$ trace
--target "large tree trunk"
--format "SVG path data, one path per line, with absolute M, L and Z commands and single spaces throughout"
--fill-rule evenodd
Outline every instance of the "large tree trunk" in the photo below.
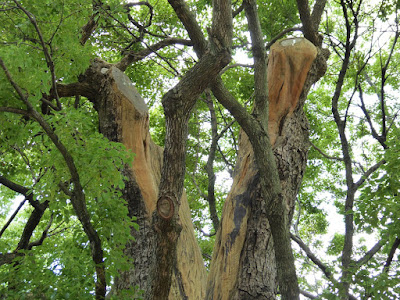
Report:
M 169 299 L 274 299 L 277 291 L 276 265 L 272 238 L 264 202 L 261 198 L 258 169 L 255 163 L 253 151 L 247 136 L 242 131 L 240 139 L 240 150 L 232 188 L 226 200 L 214 250 L 210 273 L 207 282 L 205 269 L 200 250 L 196 241 L 187 201 L 184 192 L 179 207 L 179 216 L 182 228 L 177 245 L 177 260 L 175 264 Z M 149 117 L 147 107 L 126 75 L 116 68 L 97 59 L 81 79 L 88 91 L 82 92 L 92 100 L 99 115 L 100 131 L 111 141 L 120 142 L 135 154 L 133 165 L 125 167 L 126 185 L 123 194 L 128 204 L 130 215 L 136 217 L 139 225 L 139 231 L 131 230 L 135 240 L 126 246 L 125 252 L 133 261 L 132 267 L 127 271 L 121 272 L 114 285 L 112 293 L 117 294 L 124 290 L 137 286 L 147 294 L 155 280 L 152 270 L 158 262 L 156 255 L 156 229 L 152 225 L 151 217 L 156 208 L 163 156 L 162 148 L 154 144 L 149 135 Z M 271 50 L 269 65 L 270 122 L 268 126 L 278 167 L 288 215 L 292 216 L 296 194 L 300 185 L 306 161 L 308 145 L 308 124 L 302 108 L 310 86 L 322 75 L 319 67 L 309 68 L 317 54 L 317 49 L 304 39 L 296 39 L 289 42 L 281 42 Z
M 137 286 L 146 293 L 150 288 L 154 279 L 152 270 L 157 263 L 156 252 L 155 230 L 152 226 L 151 217 L 156 208 L 163 155 L 163 150 L 152 141 L 149 132 L 149 118 L 147 106 L 127 76 L 116 68 L 96 60 L 86 74 L 86 78 L 96 86 L 97 94 L 92 100 L 99 115 L 100 132 L 112 141 L 122 143 L 135 154 L 132 166 L 126 166 L 124 172 L 127 177 L 125 188 L 123 192 L 124 198 L 127 201 L 130 215 L 136 217 L 139 225 L 139 232 L 132 228 L 131 232 L 135 240 L 126 246 L 125 252 L 132 260 L 132 266 L 129 271 L 122 272 L 115 282 L 112 293 L 117 294 L 124 290 Z M 206 276 L 204 264 L 199 247 L 195 238 L 189 207 L 184 193 L 179 210 L 179 215 L 182 228 L 177 245 L 177 255 L 178 259 L 175 265 L 169 299 L 204 299 Z
M 220 228 L 217 234 L 207 286 L 206 299 L 275 299 L 278 284 L 272 236 L 263 199 L 261 195 L 258 170 L 251 145 L 245 133 L 241 131 L 238 157 L 234 175 L 233 185 L 224 205 Z M 321 72 L 315 72 L 322 67 L 316 65 L 325 60 L 317 59 L 311 73 L 309 73 L 312 63 L 317 56 L 317 50 L 311 43 L 304 39 L 289 39 L 278 42 L 271 49 L 268 71 L 269 107 L 269 118 L 268 129 L 278 168 L 284 199 L 287 207 L 286 212 L 290 220 L 294 209 L 296 196 L 301 183 L 306 163 L 309 145 L 308 138 L 308 123 L 303 110 L 304 103 L 311 85 L 319 79 Z

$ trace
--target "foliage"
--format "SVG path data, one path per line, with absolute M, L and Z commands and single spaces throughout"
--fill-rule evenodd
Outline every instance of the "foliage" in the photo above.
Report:
M 313 145 L 310 149 L 308 166 L 299 197 L 301 213 L 299 231 L 301 236 L 323 259 L 326 266 L 339 276 L 344 268 L 342 261 L 345 254 L 345 237 L 355 240 L 351 255 L 354 264 L 361 263 L 358 267 L 348 267 L 354 278 L 350 282 L 351 294 L 362 299 L 372 298 L 387 299 L 397 298 L 400 290 L 399 283 L 388 279 L 398 277 L 398 261 L 393 260 L 388 271 L 390 275 L 382 267 L 388 260 L 389 254 L 399 234 L 398 230 L 399 152 L 398 148 L 399 134 L 398 104 L 395 100 L 399 85 L 397 65 L 398 55 L 398 9 L 388 2 L 352 1 L 354 2 L 331 3 L 328 9 L 333 17 L 327 17 L 324 26 L 325 40 L 331 52 L 330 62 L 327 73 L 312 92 L 306 105 L 308 118 L 311 126 L 310 138 Z M 307 289 L 322 292 L 324 299 L 336 299 L 340 286 L 333 281 L 323 282 L 316 280 L 316 286 L 304 283 Z M 338 111 L 344 123 L 336 122 L 332 109 L 334 94 L 339 88 L 341 92 L 338 102 Z M 343 67 L 347 50 L 349 54 L 349 61 L 342 84 L 338 83 L 338 75 Z M 311 224 L 323 219 L 330 224 L 328 228 L 315 226 L 310 231 L 310 219 L 314 220 Z M 302 263 L 302 272 L 306 277 L 310 274 L 306 267 L 309 261 L 306 257 Z M 367 253 L 380 243 L 384 245 L 369 259 Z M 347 147 L 339 134 L 340 128 L 344 124 Z M 347 216 L 354 218 L 354 233 L 347 230 L 350 220 Z M 348 152 L 351 163 L 347 165 L 343 158 Z M 349 195 L 354 192 L 354 203 L 349 202 Z M 343 11 L 347 13 L 348 27 L 342 25 L 347 23 Z M 338 224 L 340 214 L 345 222 Z M 329 242 L 320 242 L 326 238 L 328 232 Z M 352 186 L 348 175 L 357 187 Z M 354 38 L 354 48 L 349 47 Z M 336 206 L 336 211 L 332 210 L 332 205 Z M 390 34 L 391 28 L 396 33 Z
M 11 299 L 23 299 L 31 297 L 43 297 L 51 299 L 91 299 L 94 285 L 94 266 L 91 257 L 91 248 L 72 207 L 69 192 L 73 191 L 69 170 L 63 156 L 38 122 L 17 114 L 0 112 L 0 176 L 27 188 L 33 197 L 29 202 L 48 203 L 48 208 L 30 239 L 32 246 L 18 252 L 25 255 L 17 257 L 14 264 L 2 265 L 0 269 L 0 294 Z M 98 133 L 98 119 L 91 103 L 82 97 L 78 104 L 77 99 L 69 98 L 62 101 L 63 109 L 44 116 L 45 120 L 71 155 L 77 168 L 86 197 L 86 204 L 93 224 L 103 243 L 105 265 L 109 279 L 117 275 L 117 271 L 126 268 L 129 264 L 122 252 L 123 246 L 131 239 L 130 228 L 136 225 L 129 219 L 126 206 L 122 199 L 124 180 L 120 170 L 132 162 L 133 156 L 122 145 L 110 142 Z M 90 45 L 81 46 L 78 38 L 81 30 L 91 12 L 91 3 L 79 1 L 23 1 L 24 8 L 34 16 L 47 49 L 51 53 L 57 82 L 68 83 L 76 81 L 77 76 L 85 71 L 94 55 L 95 48 Z M 52 89 L 52 74 L 46 61 L 39 34 L 25 14 L 8 3 L 3 3 L 0 18 L 2 25 L 0 55 L 13 79 L 23 89 L 34 109 L 41 111 L 41 98 Z M 4 254 L 17 247 L 22 231 L 31 215 L 33 209 L 25 206 L 1 237 L 0 252 Z M 26 107 L 12 88 L 3 70 L 0 74 L 0 106 L 22 109 Z M 1 214 L 2 225 L 6 222 L 21 199 L 11 190 L 0 184 Z M 33 241 L 39 241 L 45 232 L 47 237 L 40 246 L 35 246 Z
M 320 258 L 334 276 L 329 278 L 309 259 L 302 248 L 296 252 L 300 287 L 327 299 L 337 299 L 344 280 L 342 262 L 346 233 L 340 220 L 350 215 L 354 217 L 355 233 L 351 238 L 357 240 L 350 254 L 354 263 L 363 258 L 375 243 L 382 242 L 382 247 L 361 266 L 351 266 L 352 278 L 350 292 L 365 298 L 393 299 L 400 297 L 398 255 L 392 262 L 388 271 L 381 270 L 395 242 L 399 238 L 400 192 L 400 133 L 398 93 L 399 87 L 399 28 L 398 19 L 399 1 L 330 1 L 321 31 L 325 36 L 325 45 L 331 52 L 327 74 L 313 89 L 306 103 L 306 111 L 310 126 L 310 149 L 307 169 L 298 198 L 293 230 Z M 91 221 L 102 241 L 107 279 L 111 284 L 118 272 L 132 266 L 122 252 L 122 248 L 131 238 L 130 229 L 138 226 L 129 218 L 126 206 L 122 199 L 125 178 L 119 172 L 135 158 L 122 145 L 108 141 L 98 131 L 98 117 L 89 99 L 70 97 L 60 99 L 61 109 L 52 109 L 50 114 L 42 111 L 45 96 L 52 94 L 55 83 L 64 84 L 76 82 L 89 66 L 91 60 L 97 56 L 110 63 L 117 63 L 130 51 L 138 53 L 168 37 L 188 38 L 186 31 L 166 0 L 150 0 L 152 11 L 145 5 L 134 5 L 128 15 L 125 7 L 117 0 L 102 1 L 103 5 L 97 6 L 90 1 L 42 1 L 27 0 L 19 2 L 35 19 L 39 32 L 25 13 L 10 0 L 0 3 L 0 56 L 15 82 L 65 146 L 77 167 Z M 44 231 L 47 237 L 39 244 L 20 251 L 13 264 L 0 265 L 0 293 L 10 298 L 89 299 L 94 297 L 95 268 L 91 255 L 91 246 L 73 207 L 70 195 L 74 188 L 65 158 L 38 122 L 21 114 L 12 113 L 3 109 L 0 113 L 0 178 L 6 178 L 29 190 L 25 197 L 42 204 L 49 203 L 29 242 L 40 241 Z M 212 141 L 218 142 L 212 169 L 216 177 L 215 194 L 217 216 L 221 218 L 224 201 L 229 190 L 236 159 L 240 127 L 229 113 L 206 92 L 196 104 L 188 124 L 185 187 L 199 244 L 208 267 L 215 239 L 208 198 L 209 179 L 207 169 Z M 153 140 L 163 147 L 166 133 L 162 97 L 198 60 L 191 46 L 177 44 L 154 51 L 143 59 L 128 66 L 126 72 L 150 108 L 150 128 Z M 250 111 L 253 99 L 254 87 L 251 47 L 243 10 L 234 18 L 233 62 L 223 73 L 223 79 L 232 95 Z M 284 30 L 289 30 L 285 37 L 297 36 L 300 21 L 295 0 L 258 1 L 260 19 L 266 44 Z M 346 125 L 345 131 L 354 182 L 363 181 L 356 192 L 352 208 L 346 206 L 349 190 L 346 166 L 343 159 L 345 149 L 332 110 L 332 100 L 338 87 L 338 79 L 347 51 L 351 52 L 338 99 L 338 111 Z M 35 207 L 27 202 L 1 237 L 0 253 L 13 252 Z M 0 75 L 0 108 L 27 109 L 2 69 Z M 22 199 L 17 192 L 0 184 L 0 222 L 5 224 Z M 187 1 L 204 29 L 211 25 L 211 0 Z M 88 42 L 81 44 L 82 30 L 92 16 L 98 25 Z M 349 48 L 348 35 L 356 38 L 355 47 Z M 386 139 L 382 143 L 373 133 L 373 129 Z M 366 172 L 383 160 L 382 165 L 371 173 Z M 340 232 L 332 231 L 332 224 L 342 226 Z M 344 11 L 348 14 L 349 27 L 344 26 L 346 22 Z M 239 0 L 233 4 L 236 10 L 242 5 Z M 212 123 L 211 113 L 215 114 L 216 124 Z M 125 297 L 133 297 L 134 289 Z M 217 136 L 211 131 L 215 124 Z M 50 53 L 50 63 L 45 52 Z

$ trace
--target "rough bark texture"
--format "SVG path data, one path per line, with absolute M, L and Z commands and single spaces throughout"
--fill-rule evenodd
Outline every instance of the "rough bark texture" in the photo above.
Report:
M 264 202 L 260 196 L 259 177 L 253 151 L 246 135 L 242 131 L 240 139 L 240 149 L 234 176 L 234 182 L 224 206 L 220 229 L 217 235 L 210 272 L 207 282 L 207 290 L 206 299 L 275 299 L 277 284 L 275 258 L 272 238 Z M 306 164 L 308 145 L 308 123 L 302 108 L 310 87 L 322 74 L 315 72 L 321 68 L 315 67 L 309 72 L 313 61 L 317 56 L 317 49 L 310 43 L 304 39 L 290 39 L 277 42 L 271 49 L 268 71 L 269 103 L 269 122 L 268 126 L 281 181 L 284 199 L 287 205 L 287 213 L 291 216 L 294 208 L 295 198 L 298 191 Z M 319 62 L 318 58 L 315 64 Z
M 220 225 L 220 229 L 217 234 L 210 271 L 207 284 L 207 292 L 206 299 L 273 299 L 276 289 L 276 271 L 270 231 L 265 212 L 264 203 L 260 198 L 260 191 L 258 185 L 259 180 L 251 146 L 246 135 L 242 131 L 239 144 L 240 149 L 235 170 L 233 186 L 226 200 Z
M 151 224 L 151 215 L 156 208 L 161 171 L 163 152 L 162 148 L 154 144 L 149 133 L 149 118 L 147 106 L 132 84 L 128 77 L 115 67 L 96 61 L 86 76 L 99 83 L 98 90 L 98 96 L 93 101 L 99 114 L 100 131 L 110 140 L 122 143 L 135 154 L 133 165 L 127 166 L 124 172 L 128 178 L 124 192 L 124 197 L 127 201 L 130 215 L 137 217 L 137 222 L 140 227 L 139 231 L 131 230 L 136 241 L 126 246 L 125 253 L 133 259 L 134 264 L 130 270 L 122 273 L 116 280 L 113 293 L 138 285 L 146 293 L 150 287 L 153 278 L 151 272 L 152 266 L 158 263 L 155 253 L 155 230 Z M 177 255 L 179 259 L 176 264 L 169 299 L 203 299 L 204 295 L 206 275 L 201 253 L 195 238 L 188 205 L 185 194 L 182 195 L 179 213 L 182 230 L 177 245 Z

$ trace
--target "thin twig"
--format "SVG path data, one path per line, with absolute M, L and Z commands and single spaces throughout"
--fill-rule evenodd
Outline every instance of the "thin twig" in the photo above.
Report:
M 331 272 L 327 266 L 319 259 L 316 256 L 311 250 L 301 239 L 301 238 L 293 234 L 291 234 L 291 239 L 297 243 L 300 247 L 306 254 L 309 259 L 310 257 L 311 261 L 313 261 L 315 265 L 317 265 L 327 278 L 333 282 L 335 281 L 335 280 Z
M 387 240 L 387 238 L 379 240 L 379 241 L 361 258 L 355 263 L 358 268 L 360 267 L 369 261 L 383 246 Z
M 277 41 L 282 38 L 287 34 L 291 32 L 300 31 L 304 30 L 303 29 L 303 27 L 291 27 L 293 28 L 288 28 L 282 31 L 269 41 L 265 48 L 267 49 L 265 50 L 269 50 L 270 47 Z
M 328 155 L 325 153 L 323 151 L 310 141 L 309 140 L 310 145 L 316 150 L 324 157 L 328 159 L 339 161 L 344 161 L 344 159 L 342 158 L 332 156 Z
M 383 159 L 368 169 L 359 180 L 355 183 L 354 184 L 355 189 L 358 189 L 365 181 L 369 176 L 377 170 L 384 164 L 386 164 L 386 160 Z
M 383 270 L 384 272 L 388 273 L 389 271 L 390 266 L 393 260 L 394 254 L 398 247 L 399 249 L 400 245 L 400 238 L 396 238 L 392 246 L 385 264 Z
M 35 16 L 24 8 L 17 0 L 14 0 L 14 2 L 20 10 L 22 10 L 28 18 L 34 27 L 37 34 L 38 34 L 41 46 L 44 53 L 45 58 L 46 62 L 51 74 L 52 81 L 52 85 L 53 93 L 54 93 L 58 108 L 61 109 L 61 104 L 57 91 L 56 77 L 55 72 L 54 63 L 50 54 L 48 50 L 42 34 L 41 31 L 38 26 Z
M 22 201 L 21 201 L 19 205 L 12 215 L 10 217 L 6 224 L 3 227 L 0 232 L 0 238 L 2 235 L 14 219 L 27 200 L 27 198 L 26 198 Z

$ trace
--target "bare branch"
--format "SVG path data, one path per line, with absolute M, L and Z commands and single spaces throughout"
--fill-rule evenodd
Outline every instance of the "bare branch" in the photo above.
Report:
M 21 201 L 19 205 L 12 215 L 11 215 L 9 219 L 6 223 L 2 228 L 0 232 L 0 238 L 2 235 L 14 219 L 20 210 L 27 200 L 26 198 L 22 201 Z
M 19 153 L 22 159 L 27 166 L 29 170 L 34 181 L 34 183 L 35 185 L 38 181 L 39 180 L 35 175 L 34 169 L 32 167 L 28 157 L 27 156 L 18 146 L 13 146 L 12 148 Z
M 171 70 L 166 70 L 172 73 L 175 77 L 181 76 L 180 72 L 175 68 L 169 60 L 160 54 L 156 51 L 154 51 L 152 52 L 169 66 L 169 68 L 174 72 L 169 71 Z M 148 47 L 148 46 L 145 42 L 146 47 Z
M 256 1 L 250 0 L 245 0 L 243 1 L 251 39 L 253 57 L 254 59 L 254 86 L 256 87 L 254 93 L 254 102 L 253 113 L 263 120 L 266 125 L 268 122 L 268 108 L 267 65 L 267 56 L 262 33 L 260 21 L 259 20 Z
M 233 176 L 233 171 L 235 166 L 230 162 L 229 161 L 226 156 L 223 152 L 219 145 L 218 146 L 218 150 L 223 160 L 227 166 L 229 166 L 228 170 L 227 170 L 231 177 Z
M 153 7 L 150 3 L 143 1 L 139 1 L 141 2 L 131 2 L 124 5 L 128 12 L 128 17 L 131 22 L 140 30 L 138 31 L 143 31 L 143 30 L 151 25 L 154 13 L 153 12 Z M 133 19 L 129 13 L 131 7 L 133 7 L 134 6 L 147 6 L 149 9 L 150 16 L 148 21 L 147 24 L 143 25 L 140 24 L 134 20 Z
M 211 121 L 212 137 L 211 144 L 209 149 L 209 153 L 206 166 L 206 169 L 208 177 L 208 189 L 207 200 L 209 204 L 210 215 L 213 223 L 215 233 L 218 230 L 220 222 L 217 212 L 216 208 L 215 189 L 215 182 L 216 178 L 213 167 L 216 152 L 218 143 L 218 137 L 217 118 L 215 112 L 214 106 L 211 95 L 209 89 L 206 92 L 206 97 L 205 101 L 209 109 L 210 113 Z
M 0 65 L 4 71 L 6 76 L 8 80 L 11 84 L 21 99 L 25 104 L 27 100 L 27 96 L 22 90 L 17 83 L 13 80 L 11 75 L 9 71 L 5 65 L 3 60 L 2 60 L 0 56 Z M 17 111 L 17 110 L 18 109 L 14 110 Z
M 330 156 L 323 152 L 323 151 L 310 141 L 309 141 L 312 147 L 316 150 L 324 157 L 328 159 L 339 161 L 344 161 L 344 159 L 343 158 Z
M 382 131 L 381 136 L 384 142 L 385 140 L 386 142 L 387 131 L 386 118 L 385 97 L 385 86 L 387 78 L 386 74 L 389 64 L 394 52 L 396 44 L 398 40 L 400 33 L 398 30 L 398 22 L 396 25 L 397 28 L 394 40 L 386 62 L 384 66 L 382 67 L 381 72 L 381 79 L 380 98 L 380 102 L 382 118 Z
M 13 191 L 21 194 L 25 196 L 25 197 L 34 208 L 38 208 L 38 205 L 40 205 L 39 201 L 34 200 L 33 195 L 31 189 L 18 184 L 8 179 L 1 175 L 0 176 L 0 184 L 2 184 Z
M 211 237 L 216 235 L 217 231 L 215 231 L 212 233 L 208 233 L 204 232 L 201 228 L 201 226 L 197 226 L 197 225 L 195 226 L 197 230 L 201 232 L 203 236 L 210 237 Z
M 318 28 L 321 21 L 321 18 L 324 11 L 327 0 L 319 0 L 315 1 L 311 16 L 311 19 L 313 23 L 314 29 L 315 27 L 316 32 L 318 32 Z
M 115 66 L 122 71 L 125 71 L 127 67 L 134 63 L 143 59 L 149 55 L 165 47 L 172 45 L 178 44 L 182 45 L 191 46 L 193 45 L 191 41 L 189 40 L 182 39 L 178 38 L 167 38 L 153 45 L 149 46 L 145 49 L 138 52 L 132 52 L 132 51 L 126 54 L 124 58 L 122 58 L 120 62 L 118 62 Z
M 314 45 L 319 46 L 320 43 L 319 43 L 317 35 L 317 28 L 319 24 L 314 24 L 313 20 L 311 18 L 308 0 L 297 0 L 297 5 L 302 23 L 303 25 L 303 31 L 305 38 L 306 38 L 314 44 Z
M 310 299 L 316 299 L 320 296 L 316 295 L 318 296 L 311 294 L 313 293 L 307 292 L 309 291 L 300 290 L 300 293 L 304 296 Z
M 352 261 L 351 257 L 353 248 L 354 222 L 354 215 L 352 212 L 354 204 L 355 191 L 352 166 L 353 162 L 350 153 L 350 146 L 346 134 L 346 123 L 340 116 L 338 103 L 341 95 L 345 77 L 349 66 L 351 53 L 355 46 L 358 36 L 358 32 L 359 26 L 357 16 L 353 13 L 353 29 L 348 12 L 347 1 L 341 0 L 340 2 L 345 20 L 346 39 L 345 46 L 345 52 L 332 100 L 332 111 L 339 135 L 340 139 L 344 165 L 345 167 L 345 174 L 347 189 L 345 204 L 345 237 L 341 260 L 342 266 L 342 290 L 340 294 L 342 298 L 347 298 L 351 295 L 349 294 L 350 284 L 349 279 L 351 275 L 350 265 Z
M 99 13 L 98 11 L 101 6 L 102 3 L 99 1 L 93 1 L 93 13 L 88 22 L 82 27 L 81 31 L 82 35 L 80 41 L 81 45 L 84 45 L 96 29 L 98 25 L 98 21 Z
M 29 250 L 36 246 L 39 246 L 43 244 L 44 239 L 48 236 L 48 232 L 53 222 L 54 216 L 55 215 L 51 214 L 50 219 L 48 224 L 42 233 L 41 238 L 37 240 L 30 243 L 29 242 L 28 248 Z
M 58 107 L 51 102 L 47 100 L 44 98 L 42 98 L 41 101 L 46 105 L 50 107 L 54 110 L 56 111 L 60 111 L 62 109 Z M 57 86 L 59 86 L 58 84 Z M 57 92 L 58 94 L 58 91 Z
M 227 71 L 227 70 L 238 67 L 249 68 L 254 68 L 254 65 L 243 64 L 237 63 L 233 63 L 235 64 L 231 64 L 227 66 L 221 71 L 220 75 L 221 75 Z
M 207 196 L 200 188 L 194 175 L 190 172 L 186 171 L 186 175 L 187 174 L 191 177 L 192 181 L 195 186 L 197 190 L 197 191 L 202 198 L 207 199 Z
M 379 169 L 383 164 L 386 164 L 386 160 L 382 160 L 380 161 L 368 169 L 363 175 L 354 185 L 355 189 L 358 189 L 372 173 Z
M 232 17 L 235 18 L 239 13 L 243 11 L 244 7 L 244 3 L 242 1 L 242 3 L 236 10 L 232 12 Z
M 316 264 L 326 277 L 334 283 L 335 281 L 333 275 L 329 269 L 322 261 L 317 258 L 315 254 L 313 254 L 311 250 L 301 239 L 301 238 L 293 234 L 291 234 L 291 239 L 297 243 L 300 247 L 306 254 L 308 258 L 309 258 Z
M 7 112 L 11 113 L 18 114 L 22 115 L 26 117 L 30 117 L 30 113 L 28 111 L 11 107 L 0 107 L 0 112 Z
M 97 24 L 98 12 L 95 12 L 90 18 L 88 22 L 82 27 L 81 31 L 82 35 L 80 41 L 81 45 L 85 45 L 87 41 L 96 29 L 97 28 Z
M 234 118 L 233 120 L 228 123 L 220 132 L 217 136 L 217 140 L 219 140 L 225 133 L 236 121 Z
M 40 203 L 38 204 L 32 212 L 26 223 L 24 228 L 16 250 L 28 249 L 29 243 L 30 240 L 34 231 L 37 227 L 44 214 L 45 211 L 48 207 L 49 201 L 44 201 L 46 202 Z
M 193 42 L 194 50 L 199 58 L 206 52 L 208 48 L 208 44 L 203 33 L 201 28 L 197 22 L 193 14 L 189 9 L 185 1 L 181 0 L 169 0 L 168 2 L 172 7 L 186 29 L 191 40 Z
M 361 103 L 361 108 L 366 118 L 370 128 L 373 139 L 374 138 L 381 144 L 384 149 L 387 149 L 387 146 L 383 137 L 377 133 L 377 132 L 374 126 L 373 125 L 371 117 L 365 105 L 363 94 L 363 91 L 360 83 L 358 86 L 359 95 Z
M 383 246 L 387 240 L 388 239 L 381 239 L 361 258 L 357 261 L 355 263 L 357 267 L 360 267 L 369 261 Z

